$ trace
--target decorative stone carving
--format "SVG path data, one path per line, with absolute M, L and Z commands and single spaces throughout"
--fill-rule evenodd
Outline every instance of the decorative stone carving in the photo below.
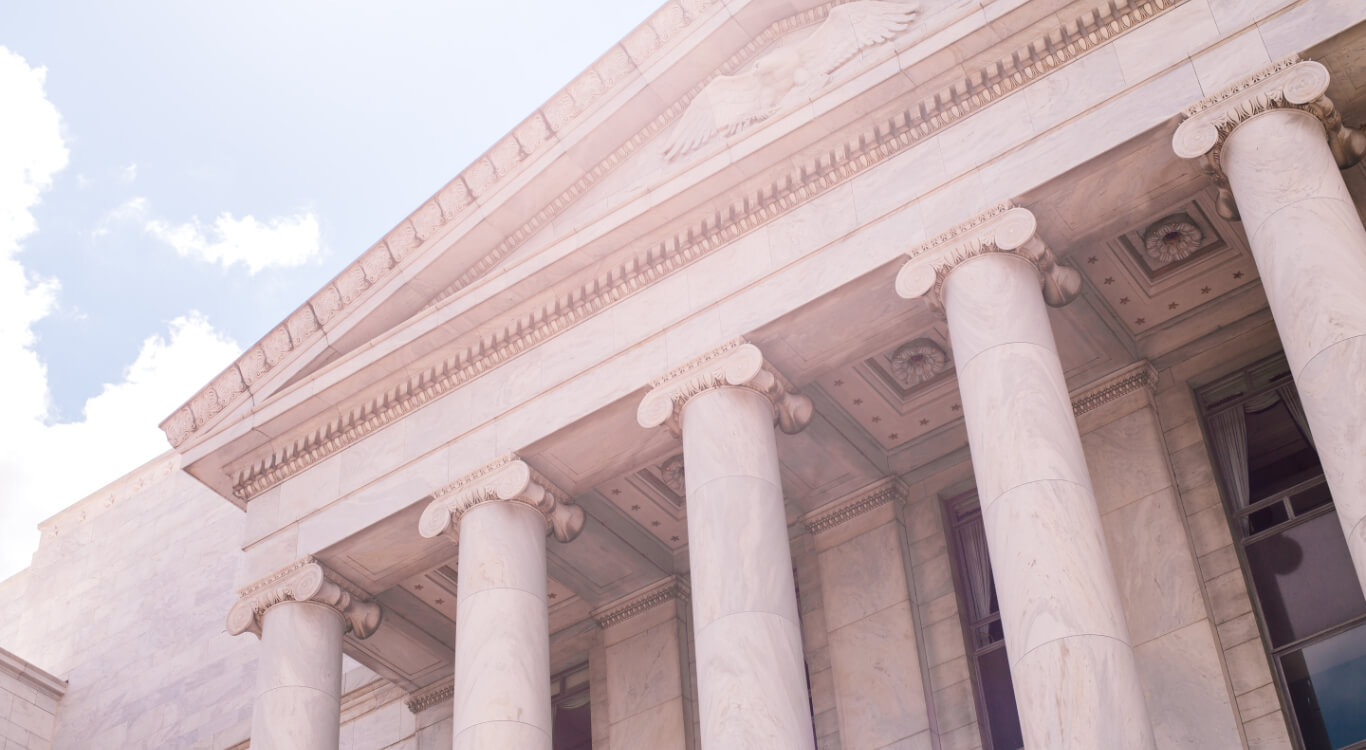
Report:
M 502 358 L 504 348 L 518 352 L 586 318 L 588 310 L 597 310 L 669 275 L 748 231 L 802 205 L 831 188 L 891 158 L 987 106 L 1180 5 L 1179 0 L 1133 0 L 1106 16 L 1089 11 L 1075 16 L 1062 27 L 1043 30 L 1038 38 L 949 86 L 947 96 L 938 93 L 887 119 L 871 121 L 854 146 L 828 156 L 821 153 L 754 189 L 753 195 L 726 197 L 726 204 L 744 206 L 718 225 L 712 206 L 699 213 L 694 224 L 661 241 L 652 240 L 612 276 L 620 281 L 600 289 L 596 281 L 587 284 L 578 304 L 556 304 L 530 311 L 506 326 L 507 346 L 459 352 L 454 358 L 470 371 L 481 372 L 498 363 L 481 361 L 486 353 Z M 468 380 L 468 376 L 432 378 L 409 399 L 390 400 L 381 395 L 362 412 L 370 423 L 358 430 L 348 423 L 335 439 L 310 445 L 306 435 L 244 472 L 233 493 L 244 501 L 412 409 L 411 400 L 427 401 Z M 663 113 L 512 232 L 429 302 L 433 306 L 478 280 L 557 215 L 671 121 L 683 107 L 679 103 Z M 564 90 L 575 103 L 571 117 L 577 117 L 610 88 L 636 69 L 619 46 L 614 48 Z M 267 357 L 272 368 L 299 352 L 304 342 L 322 329 L 309 304 L 304 304 L 285 323 L 293 345 L 280 359 Z M 475 202 L 464 173 L 438 193 L 444 223 L 457 220 Z M 172 446 L 178 448 L 206 426 L 187 415 L 173 415 L 160 425 Z M 397 265 L 421 244 L 406 218 L 384 241 Z M 820 9 L 815 8 L 771 25 L 746 47 L 760 50 Z M 551 118 L 557 131 L 568 123 Z M 202 392 L 191 398 L 191 403 L 206 397 Z
M 917 13 L 916 4 L 863 0 L 832 8 L 824 22 L 813 32 L 799 42 L 781 45 L 761 57 L 742 72 L 731 75 L 716 75 L 693 99 L 665 142 L 665 159 L 673 160 L 702 146 L 718 133 L 730 136 L 810 98 L 829 84 L 831 74 L 858 54 L 861 49 L 882 43 L 904 32 Z
M 901 346 L 895 350 L 891 358 L 890 367 L 893 376 L 903 388 L 911 388 L 928 381 L 949 369 L 949 356 L 937 343 L 927 339 L 918 339 Z
M 358 638 L 364 639 L 373 634 L 381 622 L 382 612 L 379 606 L 368 599 L 362 591 L 333 573 L 311 557 L 306 557 L 240 591 L 241 597 L 229 612 L 227 619 L 227 631 L 234 636 L 249 631 L 260 637 L 262 620 L 267 608 L 288 601 L 320 603 L 336 609 L 347 623 L 347 628 Z
M 675 600 L 685 602 L 689 600 L 689 587 L 679 576 L 671 576 L 632 595 L 594 611 L 592 615 L 601 627 L 607 628 L 630 619 L 656 606 Z
M 1204 243 L 1204 232 L 1191 221 L 1190 217 L 1183 213 L 1163 218 L 1149 227 L 1143 235 L 1143 246 L 1145 254 L 1152 260 L 1162 264 L 1178 262 L 1192 256 Z
M 932 309 L 942 317 L 944 313 L 943 287 L 949 273 L 964 261 L 986 253 L 996 252 L 1017 254 L 1034 264 L 1039 269 L 1044 298 L 1050 306 L 1059 307 L 1071 302 L 1080 291 L 1081 280 L 1079 272 L 1072 268 L 1058 263 L 1053 253 L 1036 234 L 1037 222 L 1031 211 L 1004 202 L 921 245 L 909 254 L 910 259 L 899 272 L 896 281 L 898 295 L 908 299 L 926 297 Z
M 1221 163 L 1222 150 L 1227 137 L 1242 122 L 1270 110 L 1290 108 L 1302 110 L 1322 121 L 1331 151 L 1340 168 L 1347 168 L 1359 162 L 1366 153 L 1366 134 L 1359 129 L 1345 126 L 1332 101 L 1324 95 L 1329 83 L 1329 73 L 1322 64 L 1292 56 L 1279 61 L 1218 93 L 1192 105 L 1183 112 L 1185 118 L 1173 137 L 1173 149 L 1182 158 L 1204 158 L 1207 172 L 1219 190 L 1218 212 L 1226 219 L 1237 220 L 1239 215 Z
M 749 388 L 768 397 L 773 404 L 775 421 L 786 434 L 794 434 L 801 431 L 809 422 L 813 412 L 813 405 L 809 398 L 798 393 L 791 383 L 768 364 L 757 347 L 741 339 L 736 339 L 675 369 L 650 383 L 651 388 L 638 407 L 637 420 L 642 427 L 651 428 L 666 424 L 674 435 L 681 435 L 679 421 L 683 406 L 689 398 L 711 389 L 728 386 Z
M 1110 374 L 1072 394 L 1071 399 L 1074 415 L 1079 416 L 1145 387 L 1150 391 L 1155 391 L 1158 379 L 1158 371 L 1148 360 L 1142 360 Z
M 524 503 L 540 511 L 546 518 L 547 533 L 552 533 L 560 542 L 569 542 L 579 534 L 583 527 L 585 516 L 583 509 L 574 504 L 565 493 L 515 455 L 509 455 L 471 473 L 434 493 L 419 521 L 419 530 L 423 537 L 430 538 L 445 534 L 458 542 L 460 518 L 470 510 L 481 503 L 501 501 Z
M 416 714 L 440 703 L 452 699 L 454 692 L 454 677 L 449 677 L 441 682 L 418 691 L 409 693 L 404 703 L 412 714 Z
M 681 498 L 686 497 L 686 487 L 683 455 L 679 453 L 669 458 L 657 467 L 662 483 Z
M 804 522 L 809 532 L 813 534 L 819 534 L 834 528 L 850 520 L 889 503 L 906 499 L 906 491 L 904 485 L 895 476 L 877 482 L 830 504 L 808 515 Z

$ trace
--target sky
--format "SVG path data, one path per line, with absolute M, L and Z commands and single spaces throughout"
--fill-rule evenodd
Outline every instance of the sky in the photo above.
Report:
M 27 566 L 38 544 L 36 524 L 170 448 L 156 425 L 230 362 L 657 8 L 661 0 L 595 0 L 590 4 L 542 0 L 452 1 L 252 0 L 224 3 L 142 0 L 119 3 L 89 1 L 0 3 L 0 439 L 0 581 Z

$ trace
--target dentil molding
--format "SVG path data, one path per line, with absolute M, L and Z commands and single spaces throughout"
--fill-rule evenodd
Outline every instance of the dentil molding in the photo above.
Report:
M 601 628 L 607 628 L 628 620 L 666 602 L 677 600 L 681 602 L 688 602 L 690 595 L 689 585 L 680 576 L 671 576 L 644 589 L 594 611 L 592 616 Z
M 933 310 L 942 317 L 944 313 L 943 287 L 948 275 L 966 260 L 988 253 L 1011 253 L 1030 261 L 1039 270 L 1044 298 L 1049 306 L 1059 307 L 1071 302 L 1079 294 L 1081 279 L 1079 272 L 1070 267 L 1059 264 L 1053 253 L 1036 233 L 1038 223 L 1031 211 L 1005 202 L 924 243 L 908 254 L 910 258 L 897 274 L 896 292 L 905 299 L 926 298 Z
M 419 531 L 424 538 L 432 538 L 444 534 L 458 542 L 460 518 L 467 512 L 480 504 L 499 501 L 524 503 L 545 515 L 548 534 L 553 534 L 560 542 L 569 542 L 579 534 L 583 527 L 585 516 L 583 509 L 573 504 L 569 496 L 515 455 L 509 455 L 477 470 L 435 492 L 419 519 Z
M 530 348 L 540 344 L 902 152 L 1040 78 L 1177 6 L 1181 0 L 1127 0 L 1117 6 L 1107 3 L 1035 38 L 1022 48 L 883 119 L 869 120 L 865 131 L 799 164 L 748 194 L 720 196 L 666 238 L 645 240 L 624 263 L 543 307 L 527 310 L 490 335 L 397 383 L 389 382 L 369 399 L 329 422 L 291 437 L 269 455 L 233 469 L 233 494 L 244 502 L 428 402 L 462 386 Z M 566 193 L 520 228 L 433 301 L 440 301 L 475 281 L 520 245 L 522 239 L 504 247 L 513 237 L 525 238 L 574 200 L 577 193 Z M 216 414 L 235 387 L 231 374 L 225 373 L 227 390 L 217 396 L 217 381 L 162 425 L 173 446 L 179 446 L 205 423 L 193 415 L 205 410 Z M 721 72 L 734 71 L 777 38 L 822 19 L 830 4 L 775 23 L 723 67 Z M 650 141 L 689 104 L 690 98 L 706 86 L 704 82 L 608 159 L 614 167 L 642 144 Z M 257 345 L 265 346 L 278 330 Z M 308 314 L 308 304 L 294 315 Z
M 1239 216 L 1221 161 L 1223 147 L 1228 137 L 1241 123 L 1266 112 L 1281 109 L 1297 109 L 1311 114 L 1323 123 L 1328 143 L 1339 167 L 1345 169 L 1359 162 L 1366 153 L 1366 134 L 1359 129 L 1345 126 L 1332 101 L 1325 95 L 1330 79 L 1329 71 L 1320 63 L 1290 56 L 1183 110 L 1184 120 L 1173 136 L 1173 150 L 1182 158 L 1204 158 L 1206 171 L 1219 190 L 1218 211 L 1226 219 L 1237 220 Z
M 1106 376 L 1072 393 L 1071 399 L 1074 415 L 1079 417 L 1102 406 L 1139 390 L 1146 389 L 1150 392 L 1155 392 L 1158 381 L 1158 371 L 1148 360 L 1141 360 Z
M 803 521 L 809 533 L 818 534 L 828 531 L 848 521 L 889 503 L 906 500 L 906 488 L 898 478 L 890 477 L 873 484 L 832 503 L 808 515 Z
M 305 557 L 240 591 L 241 597 L 231 609 L 227 618 L 227 631 L 234 636 L 249 631 L 260 637 L 264 614 L 270 607 L 283 602 L 314 602 L 332 607 L 341 614 L 349 631 L 362 640 L 373 634 L 381 622 L 382 610 L 359 589 L 326 568 L 312 557 Z
M 651 428 L 666 424 L 675 435 L 681 435 L 680 419 L 683 407 L 689 399 L 704 392 L 721 387 L 741 387 L 753 390 L 767 397 L 773 405 L 775 421 L 786 434 L 799 433 L 809 422 L 813 412 L 812 400 L 798 392 L 790 382 L 767 363 L 759 349 L 743 339 L 736 339 L 683 365 L 650 382 L 651 389 L 642 400 L 637 412 L 637 420 L 642 427 Z

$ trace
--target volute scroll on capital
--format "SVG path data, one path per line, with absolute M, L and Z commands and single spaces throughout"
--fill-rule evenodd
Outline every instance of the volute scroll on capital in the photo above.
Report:
M 343 617 L 348 630 L 361 639 L 367 638 L 377 630 L 382 618 L 382 610 L 359 589 L 338 576 L 311 557 L 305 557 L 240 591 L 241 596 L 231 609 L 227 618 L 227 631 L 234 636 L 249 631 L 261 637 L 263 617 L 269 608 L 283 602 L 312 602 L 332 607 Z
M 444 534 L 458 542 L 460 519 L 465 513 L 486 502 L 519 502 L 538 510 L 545 516 L 547 532 L 561 542 L 569 542 L 578 536 L 584 526 L 585 514 L 582 508 L 572 503 L 569 496 L 515 455 L 509 455 L 477 470 L 433 493 L 431 501 L 424 510 L 419 521 L 419 530 L 424 538 L 432 538 Z
M 1079 294 L 1081 283 L 1080 273 L 1071 267 L 1060 264 L 1054 254 L 1037 234 L 1037 220 L 1029 210 L 1004 202 L 924 243 L 908 254 L 910 258 L 899 271 L 896 280 L 896 292 L 905 299 L 926 298 L 932 310 L 941 317 L 945 315 L 944 285 L 950 273 L 966 260 L 989 253 L 1009 253 L 1028 260 L 1038 269 L 1044 299 L 1050 306 L 1061 307 L 1071 302 Z
M 1206 172 L 1219 191 L 1218 210 L 1222 217 L 1236 221 L 1239 216 L 1221 160 L 1224 143 L 1238 125 L 1266 112 L 1282 109 L 1296 109 L 1314 116 L 1323 123 L 1328 144 L 1339 167 L 1345 169 L 1358 163 L 1366 154 L 1366 134 L 1360 129 L 1346 126 L 1332 101 L 1325 95 L 1330 81 L 1328 69 L 1317 61 L 1302 61 L 1296 56 L 1290 56 L 1189 107 L 1183 112 L 1184 118 L 1173 137 L 1173 150 L 1182 158 L 1204 158 Z
M 642 400 L 637 411 L 637 421 L 642 427 L 649 428 L 666 425 L 675 436 L 681 436 L 681 420 L 683 407 L 689 399 L 704 392 L 720 387 L 740 387 L 753 390 L 767 397 L 773 405 L 775 422 L 784 433 L 794 434 L 804 429 L 811 419 L 814 409 L 812 402 L 766 361 L 758 347 L 742 339 L 736 339 L 651 381 L 651 389 Z

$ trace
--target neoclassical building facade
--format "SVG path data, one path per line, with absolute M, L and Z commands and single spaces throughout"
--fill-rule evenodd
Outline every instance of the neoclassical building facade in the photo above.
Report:
M 1366 5 L 1357 0 L 749 0 L 672 0 L 322 288 L 162 424 L 173 451 L 47 521 L 33 567 L 0 585 L 0 746 L 378 749 L 995 749 L 1366 748 L 1366 132 Z

